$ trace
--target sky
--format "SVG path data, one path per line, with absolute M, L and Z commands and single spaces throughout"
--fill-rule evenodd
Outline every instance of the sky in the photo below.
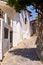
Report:
M 30 17 L 30 21 L 35 19 L 37 13 L 36 13 L 34 8 L 34 11 L 32 6 L 28 6 L 27 9 L 32 12 L 32 16 Z

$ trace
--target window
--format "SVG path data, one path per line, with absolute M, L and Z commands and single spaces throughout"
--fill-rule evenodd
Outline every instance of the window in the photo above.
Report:
M 8 39 L 8 29 L 6 28 L 4 28 L 4 38 L 7 39 Z
M 13 32 L 11 30 L 10 32 L 10 43 L 12 43 L 12 36 Z
M 25 13 L 25 25 L 27 23 L 27 19 L 26 10 Z
M 27 18 L 25 18 L 25 25 L 27 22 Z

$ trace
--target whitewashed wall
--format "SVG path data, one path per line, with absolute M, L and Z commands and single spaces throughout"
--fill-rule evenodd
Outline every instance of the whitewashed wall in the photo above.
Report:
M 27 19 L 27 23 L 25 25 L 25 12 L 23 10 L 22 13 L 15 13 L 14 17 L 13 18 L 13 46 L 17 45 L 20 41 L 26 38 L 26 39 L 30 37 L 31 35 L 30 23 L 29 16 L 30 15 L 27 11 L 26 13 Z M 22 16 L 23 14 L 23 18 Z
M 0 17 L 0 59 L 1 61 L 3 56 L 2 49 L 2 21 L 3 21 Z
M 11 18 L 12 17 L 12 15 L 10 16 L 10 14 L 6 13 L 6 11 L 3 12 L 3 18 L 0 18 L 0 21 L 1 23 L 0 23 L 0 60 L 2 60 L 5 53 L 8 51 L 10 48 L 11 47 L 11 43 L 10 43 L 10 31 L 12 31 L 12 19 L 11 19 L 11 25 L 8 25 L 8 19 L 7 16 L 9 16 Z M 4 38 L 4 27 L 8 29 L 8 39 L 6 39 Z M 13 12 L 12 12 L 13 15 Z M 8 11 L 8 10 L 7 10 Z M 10 27 L 11 26 L 11 27 Z
M 14 15 L 13 22 L 13 46 L 17 45 L 19 41 L 20 43 L 21 40 L 21 29 L 20 18 L 19 13 L 17 13 Z
M 12 23 L 10 28 L 9 24 L 8 26 L 7 19 L 7 18 L 6 15 L 7 16 L 5 12 L 5 19 L 4 21 L 2 18 L 1 22 L 2 20 L 1 25 L 1 33 L 0 44 L 1 42 L 0 47 L 0 60 L 1 60 L 5 53 L 9 50 L 11 45 L 10 40 L 10 31 L 13 29 L 13 46 L 15 46 L 21 41 L 26 38 L 26 39 L 30 37 L 31 33 L 30 31 L 31 31 L 30 27 L 30 23 L 29 19 L 28 12 L 26 12 L 27 18 L 27 24 L 25 24 L 25 14 L 23 10 L 23 16 L 22 18 L 22 14 L 18 13 L 15 13 L 12 21 L 12 19 L 11 18 L 11 23 L 13 21 L 13 28 L 12 27 Z M 4 39 L 4 27 L 8 29 L 8 39 Z M 24 20 L 23 18 L 24 16 Z M 11 28 L 12 28 L 12 29 L 11 30 Z
M 11 26 L 10 28 L 10 24 L 9 26 L 7 22 L 6 23 L 7 19 L 5 21 L 2 17 L 0 20 L 1 24 L 0 22 L 0 60 L 2 60 L 5 53 L 9 50 L 11 45 L 10 40 L 10 31 L 12 31 Z M 8 39 L 5 39 L 4 36 L 4 28 L 7 28 L 8 30 Z
M 26 11 L 27 23 L 25 25 L 25 19 L 24 21 L 25 17 L 25 14 L 23 10 L 23 14 L 24 18 L 22 18 L 22 14 L 20 14 L 20 20 L 22 24 L 22 28 L 23 40 L 25 38 L 29 38 L 31 36 L 31 32 L 30 23 L 29 17 L 29 13 Z M 23 20 L 22 21 L 22 19 L 23 19 Z
M 3 22 L 3 31 L 2 35 L 3 35 L 2 39 L 3 49 L 3 56 L 10 48 L 10 28 L 7 24 Z M 5 39 L 4 36 L 4 28 L 7 28 L 8 30 L 8 39 Z

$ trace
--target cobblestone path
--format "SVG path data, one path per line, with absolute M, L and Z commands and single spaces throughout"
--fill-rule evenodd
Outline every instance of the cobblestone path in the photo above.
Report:
M 37 37 L 35 36 L 34 36 L 30 37 L 30 38 L 26 40 L 26 39 L 21 42 L 15 47 L 14 47 L 11 49 L 6 53 L 2 63 L 0 64 L 3 65 L 43 65 L 42 63 L 38 58 L 36 53 L 37 49 L 35 44 L 36 40 Z

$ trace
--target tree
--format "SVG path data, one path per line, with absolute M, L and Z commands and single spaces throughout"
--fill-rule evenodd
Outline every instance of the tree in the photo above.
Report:
M 38 16 L 38 13 L 36 17 L 37 21 L 39 19 L 41 19 L 41 15 Z
M 7 0 L 7 4 L 14 8 L 15 8 L 16 11 L 20 12 L 20 11 L 25 9 L 26 7 L 27 6 L 31 4 L 33 2 L 30 0 Z
M 26 7 L 27 6 L 32 5 L 36 10 L 36 11 L 40 13 L 42 16 L 43 10 L 43 0 L 7 0 L 7 4 L 14 8 L 15 8 L 16 11 L 20 12 L 20 11 L 25 9 Z M 41 12 L 39 12 L 39 11 L 40 11 Z

